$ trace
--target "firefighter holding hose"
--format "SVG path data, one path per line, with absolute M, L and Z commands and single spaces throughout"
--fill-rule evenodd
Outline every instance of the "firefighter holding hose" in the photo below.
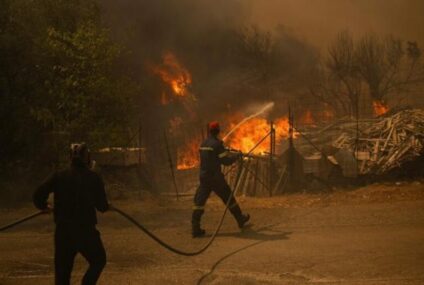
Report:
M 211 191 L 215 192 L 226 205 L 230 198 L 228 207 L 238 224 L 239 228 L 243 228 L 250 218 L 249 214 L 243 214 L 235 198 L 232 194 L 231 190 L 221 170 L 221 165 L 230 165 L 242 158 L 242 153 L 230 153 L 223 145 L 223 141 L 218 138 L 220 131 L 220 127 L 218 122 L 212 122 L 208 124 L 208 137 L 201 145 L 199 150 L 200 154 L 200 185 L 197 190 L 194 199 L 194 203 L 192 215 L 192 234 L 193 238 L 201 237 L 205 235 L 205 231 L 200 226 L 202 216 L 204 212 L 204 208 Z
M 106 197 L 103 180 L 98 174 L 89 168 L 91 162 L 89 152 L 85 143 L 80 144 L 72 144 L 70 152 L 71 165 L 69 169 L 61 171 L 55 173 L 36 190 L 33 197 L 33 202 L 38 209 L 48 212 L 51 207 L 47 201 L 50 193 L 54 193 L 54 218 L 56 226 L 55 233 L 55 285 L 69 285 L 75 256 L 78 252 L 88 261 L 89 267 L 82 280 L 82 285 L 96 284 L 106 263 L 106 253 L 100 235 L 95 226 L 97 222 L 96 211 L 105 212 L 110 208 Z

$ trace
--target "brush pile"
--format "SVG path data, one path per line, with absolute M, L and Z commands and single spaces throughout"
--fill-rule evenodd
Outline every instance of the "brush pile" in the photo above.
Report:
M 399 167 L 406 162 L 413 161 L 424 154 L 424 110 L 420 109 L 404 109 L 394 112 L 390 112 L 385 115 L 376 118 L 355 120 L 350 118 L 342 118 L 325 127 L 301 130 L 301 134 L 295 141 L 296 149 L 300 151 L 303 156 L 310 156 L 316 154 L 318 150 L 328 156 L 333 156 L 340 150 L 344 150 L 349 152 L 359 160 L 359 174 L 382 174 L 394 168 Z
M 395 114 L 379 117 L 374 121 L 362 122 L 359 128 L 359 137 L 356 136 L 356 130 L 352 122 L 344 126 L 338 126 L 345 130 L 333 141 L 332 145 L 339 149 L 346 149 L 354 153 L 357 145 L 358 150 L 356 156 L 360 163 L 359 173 L 363 174 L 372 173 L 381 174 L 400 166 L 404 163 L 413 160 L 423 154 L 424 146 L 424 111 L 419 109 L 410 109 L 397 112 Z

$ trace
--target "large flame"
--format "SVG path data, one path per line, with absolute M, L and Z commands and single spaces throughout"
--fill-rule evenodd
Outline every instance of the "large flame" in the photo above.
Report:
M 376 116 L 379 116 L 384 114 L 388 112 L 389 110 L 388 106 L 382 102 L 380 101 L 373 101 L 373 105 L 374 113 Z
M 250 152 L 254 146 L 270 132 L 270 124 L 266 119 L 260 118 L 253 118 L 241 126 L 232 133 L 225 142 L 225 145 L 233 149 L 239 150 L 245 153 Z M 181 170 L 193 168 L 199 166 L 199 151 L 198 151 L 201 141 L 201 137 L 197 137 L 189 141 L 183 146 L 178 149 L 177 154 L 177 169 Z M 289 131 L 289 122 L 287 117 L 283 117 L 275 120 L 274 125 L 277 143 L 281 142 L 281 140 L 288 137 Z M 270 137 L 268 136 L 261 144 L 257 146 L 253 152 L 255 154 L 263 154 L 269 152 L 270 146 Z M 234 121 L 228 124 L 228 129 L 232 129 L 236 125 L 238 121 Z M 236 115 L 232 118 L 240 118 L 240 116 Z
M 169 85 L 173 92 L 177 97 L 183 97 L 187 96 L 188 92 L 188 88 L 192 82 L 191 74 L 189 72 L 185 67 L 183 67 L 174 54 L 168 52 L 163 55 L 162 60 L 162 64 L 152 67 L 153 72 L 161 77 L 162 80 Z M 162 103 L 169 101 L 169 97 L 165 99 L 166 95 L 162 94 Z
M 250 152 L 255 145 L 270 132 L 270 124 L 266 119 L 262 118 L 253 118 L 234 131 L 232 135 L 227 139 L 226 144 L 230 147 L 241 151 L 245 153 Z M 283 117 L 275 120 L 274 125 L 277 143 L 284 138 L 288 137 L 289 129 L 289 122 L 287 117 Z M 262 154 L 269 151 L 270 147 L 270 137 L 268 136 L 261 144 L 257 146 L 253 152 L 255 154 Z M 230 126 L 231 127 L 235 125 L 233 122 Z

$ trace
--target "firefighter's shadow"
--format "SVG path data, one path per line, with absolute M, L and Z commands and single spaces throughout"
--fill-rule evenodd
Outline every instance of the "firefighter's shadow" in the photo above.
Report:
M 217 234 L 220 237 L 234 237 L 252 240 L 266 241 L 283 240 L 288 239 L 292 232 L 282 231 L 273 228 L 278 224 L 264 226 L 259 228 L 254 228 L 253 224 L 246 226 L 243 230 L 236 232 L 225 232 Z

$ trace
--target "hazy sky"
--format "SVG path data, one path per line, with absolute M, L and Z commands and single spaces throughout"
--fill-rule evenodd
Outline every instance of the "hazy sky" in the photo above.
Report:
M 424 46 L 424 0 L 246 0 L 250 2 L 249 8 L 251 21 L 267 28 L 272 28 L 279 24 L 283 24 L 299 36 L 307 40 L 314 45 L 324 48 L 340 30 L 348 29 L 356 35 L 371 31 L 380 34 L 391 33 L 405 40 L 415 40 Z

